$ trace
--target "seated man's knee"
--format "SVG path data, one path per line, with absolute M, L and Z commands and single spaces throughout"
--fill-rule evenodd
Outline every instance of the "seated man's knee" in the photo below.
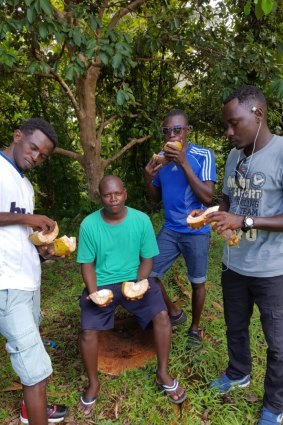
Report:
M 161 326 L 171 326 L 168 314 L 169 313 L 165 310 L 164 310 L 160 312 L 154 317 L 153 322 Z
M 86 343 L 94 342 L 93 341 L 97 335 L 97 331 L 93 330 L 82 330 L 80 333 L 80 338 L 81 342 Z

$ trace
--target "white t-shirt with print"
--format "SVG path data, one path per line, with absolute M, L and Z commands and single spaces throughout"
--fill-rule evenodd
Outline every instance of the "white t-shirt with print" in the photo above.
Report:
M 30 291 L 34 291 L 40 286 L 41 272 L 40 260 L 37 250 L 28 238 L 32 231 L 31 227 L 26 227 L 22 225 L 9 225 L 5 226 L 0 226 L 0 290 L 7 289 L 18 289 Z M 27 178 L 22 176 L 19 172 L 7 159 L 0 155 L 0 211 L 17 213 L 32 214 L 34 207 L 34 193 L 32 185 Z

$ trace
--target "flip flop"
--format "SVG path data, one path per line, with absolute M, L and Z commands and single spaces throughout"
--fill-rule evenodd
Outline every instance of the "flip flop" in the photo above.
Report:
M 98 397 L 99 396 L 93 397 L 85 397 L 81 396 L 80 399 L 80 401 L 85 409 L 90 406 L 92 406 L 96 401 Z M 92 412 L 92 408 L 89 413 L 85 414 L 85 416 L 87 416 Z M 84 411 L 81 412 L 84 413 Z
M 186 322 L 187 318 L 183 310 L 181 310 L 181 311 L 178 315 L 174 316 L 169 316 L 170 321 L 172 326 L 176 326 L 180 324 L 182 324 Z
M 171 386 L 161 384 L 156 381 L 156 383 L 159 389 L 166 392 L 170 401 L 175 404 L 180 404 L 186 399 L 186 395 L 185 392 L 178 396 L 179 398 L 178 399 L 174 399 L 170 394 L 171 393 L 174 395 L 178 395 L 177 392 L 179 385 L 178 381 L 175 378 Z

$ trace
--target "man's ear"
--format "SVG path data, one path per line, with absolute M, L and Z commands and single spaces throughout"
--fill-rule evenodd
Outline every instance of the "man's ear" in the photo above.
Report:
M 263 110 L 261 107 L 258 107 L 253 111 L 256 117 L 256 121 L 258 122 L 262 121 L 264 115 Z
M 17 129 L 16 129 L 13 134 L 13 139 L 14 143 L 19 143 L 21 140 L 22 134 L 21 130 Z

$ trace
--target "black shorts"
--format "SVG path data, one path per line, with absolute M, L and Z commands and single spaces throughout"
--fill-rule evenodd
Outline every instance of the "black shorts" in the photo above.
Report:
M 80 299 L 81 315 L 81 330 L 108 330 L 114 328 L 114 315 L 116 306 L 121 305 L 135 316 L 141 328 L 145 329 L 155 316 L 162 311 L 167 311 L 167 309 L 159 286 L 155 283 L 153 279 L 149 279 L 150 283 L 150 287 L 145 294 L 142 299 L 133 301 L 131 300 L 127 300 L 123 295 L 121 289 L 123 284 L 121 283 L 99 286 L 97 290 L 108 289 L 112 290 L 114 297 L 112 303 L 105 307 L 99 307 L 92 301 L 86 299 L 88 292 L 85 288 Z

